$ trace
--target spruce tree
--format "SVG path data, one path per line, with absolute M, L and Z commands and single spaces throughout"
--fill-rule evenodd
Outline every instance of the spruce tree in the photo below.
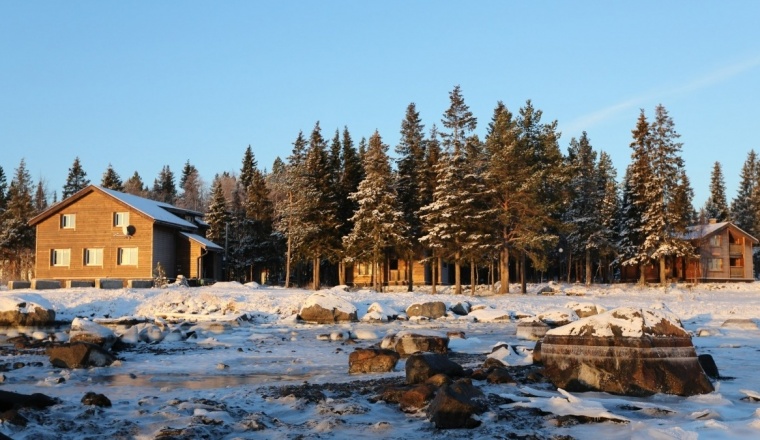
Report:
M 125 182 L 124 187 L 124 192 L 126 193 L 135 195 L 141 197 L 145 197 L 148 195 L 148 191 L 141 177 L 136 170 L 133 175 Z
M 0 168 L 0 216 L 5 209 L 7 202 L 7 182 L 5 174 L 1 165 Z
M 356 200 L 351 199 L 349 195 L 357 191 L 360 183 L 364 177 L 363 167 L 349 131 L 345 126 L 342 134 L 341 151 L 341 168 L 336 188 L 337 198 L 337 215 L 339 226 L 338 234 L 340 238 L 348 235 L 353 228 L 353 223 L 351 219 L 358 208 L 358 204 Z M 339 278 L 338 282 L 342 285 L 346 283 L 346 275 L 345 258 L 340 258 L 338 265 Z
M 116 191 L 123 192 L 124 190 L 124 186 L 122 181 L 120 177 L 113 168 L 109 162 L 107 169 L 103 174 L 100 186 L 104 188 L 111 189 Z
M 292 152 L 288 159 L 288 163 L 281 178 L 282 201 L 275 206 L 275 229 L 286 238 L 285 277 L 285 288 L 291 287 L 291 264 L 300 257 L 299 252 L 305 236 L 304 230 L 300 224 L 303 205 L 301 201 L 304 196 L 302 190 L 305 186 L 305 161 L 307 142 L 302 132 L 300 132 L 293 144 Z
M 209 228 L 206 233 L 206 238 L 217 243 L 223 244 L 226 237 L 226 229 L 230 220 L 229 210 L 220 175 L 216 175 L 212 184 L 211 193 L 211 201 L 204 220 L 209 224 Z
M 90 181 L 86 178 L 86 174 L 81 165 L 79 157 L 76 157 L 72 165 L 69 169 L 69 171 L 65 185 L 63 187 L 62 198 L 65 199 L 89 185 L 90 185 Z
M 150 198 L 154 200 L 172 205 L 176 202 L 177 194 L 177 187 L 176 187 L 174 174 L 168 165 L 164 165 L 158 176 L 154 181 L 153 187 L 150 193 Z
M 711 174 L 710 188 L 710 195 L 705 205 L 706 214 L 710 219 L 714 218 L 720 223 L 729 219 L 729 213 L 726 195 L 725 182 L 720 162 L 716 161 L 714 164 Z
M 46 186 L 41 179 L 37 184 L 34 199 L 34 206 L 37 213 L 44 211 L 48 206 L 47 195 L 47 191 Z
M 22 158 L 8 189 L 5 209 L 0 215 L 0 265 L 3 269 L 4 275 L 11 279 L 26 279 L 34 265 L 35 229 L 27 223 L 37 212 L 34 206 L 33 197 L 33 184 L 24 160 Z
M 426 154 L 424 132 L 424 126 L 421 122 L 415 103 L 410 103 L 407 108 L 405 117 L 401 125 L 401 135 L 399 143 L 396 147 L 395 151 L 398 156 L 397 162 L 396 185 L 399 203 L 404 214 L 405 223 L 409 226 L 407 240 L 409 252 L 405 255 L 406 259 L 408 291 L 413 291 L 413 270 L 414 252 L 419 249 L 419 239 L 422 234 L 422 223 L 418 213 L 423 204 L 423 189 L 425 174 L 425 160 Z
M 198 212 L 202 212 L 205 205 L 205 197 L 204 184 L 199 172 L 196 167 L 187 160 L 182 171 L 178 188 L 182 191 L 176 199 L 176 204 L 178 207 Z
M 389 159 L 386 152 L 388 148 L 382 141 L 380 134 L 376 131 L 369 139 L 369 146 L 364 158 L 364 168 L 366 176 L 359 185 L 358 190 L 349 196 L 356 201 L 359 207 L 351 220 L 354 226 L 350 233 L 342 239 L 352 261 L 367 262 L 372 264 L 374 289 L 379 292 L 382 288 L 379 268 L 388 250 L 398 250 L 405 245 L 406 227 L 403 214 L 400 208 L 393 182 Z
M 246 148 L 242 162 L 241 171 L 239 180 L 241 185 L 243 189 L 247 189 L 252 182 L 254 174 L 257 168 L 257 163 L 255 159 L 254 154 L 250 145 Z
M 750 150 L 742 167 L 739 186 L 736 197 L 733 200 L 731 206 L 731 217 L 737 226 L 751 235 L 757 237 L 757 229 L 754 228 L 758 222 L 757 214 L 759 210 L 753 203 L 753 195 L 756 191 L 756 184 L 758 172 L 758 165 L 757 156 L 754 150 Z

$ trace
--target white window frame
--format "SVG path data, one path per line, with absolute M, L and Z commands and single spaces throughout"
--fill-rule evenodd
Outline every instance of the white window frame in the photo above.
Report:
M 134 247 L 128 248 L 118 248 L 118 257 L 117 264 L 121 266 L 137 266 L 138 262 L 138 248 Z
M 60 219 L 60 225 L 61 229 L 75 229 L 76 225 L 76 214 L 61 214 Z
M 85 248 L 84 251 L 84 266 L 103 266 L 103 248 Z
M 113 223 L 114 227 L 123 227 L 128 225 L 129 223 L 129 212 L 114 212 Z
M 70 249 L 51 249 L 51 266 L 56 267 L 70 267 Z
M 721 235 L 717 234 L 710 237 L 710 245 L 713 247 L 721 247 Z
M 710 258 L 708 261 L 708 270 L 711 271 L 723 271 L 723 259 L 721 258 Z

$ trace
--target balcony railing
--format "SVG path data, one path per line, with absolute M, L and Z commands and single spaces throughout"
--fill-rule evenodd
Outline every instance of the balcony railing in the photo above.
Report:
M 732 267 L 734 266 L 730 267 L 730 277 L 733 278 L 743 278 L 744 276 L 744 267 Z
M 731 255 L 742 255 L 743 253 L 743 245 L 739 244 L 729 244 L 729 251 Z

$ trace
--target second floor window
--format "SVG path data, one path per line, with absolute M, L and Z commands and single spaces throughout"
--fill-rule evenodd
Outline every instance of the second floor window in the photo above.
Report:
M 114 215 L 114 226 L 116 227 L 120 227 L 127 226 L 129 223 L 129 213 L 127 212 L 115 212 Z
M 75 223 L 76 218 L 75 214 L 62 214 L 60 217 L 60 227 L 63 229 L 74 229 L 76 221 Z

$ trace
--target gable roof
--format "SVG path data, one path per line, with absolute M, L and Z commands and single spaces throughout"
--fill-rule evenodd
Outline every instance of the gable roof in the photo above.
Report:
M 726 228 L 731 228 L 741 233 L 753 241 L 753 243 L 758 243 L 759 240 L 737 226 L 731 222 L 717 222 L 715 223 L 711 223 L 699 225 L 694 225 L 687 227 L 687 230 L 683 237 L 685 240 L 696 240 L 703 239 L 716 233 L 721 231 Z
M 115 199 L 158 223 L 167 225 L 186 230 L 197 230 L 197 226 L 174 213 L 185 213 L 194 217 L 203 215 L 197 212 L 178 208 L 166 203 L 156 201 L 130 194 L 124 193 L 94 185 L 90 185 L 71 196 L 53 205 L 49 208 L 30 220 L 29 224 L 33 226 L 37 224 L 76 202 L 89 194 L 97 191 Z
M 185 232 L 181 232 L 180 234 L 190 239 L 199 243 L 208 250 L 213 251 L 223 251 L 224 249 L 220 246 L 204 237 L 194 234 Z

